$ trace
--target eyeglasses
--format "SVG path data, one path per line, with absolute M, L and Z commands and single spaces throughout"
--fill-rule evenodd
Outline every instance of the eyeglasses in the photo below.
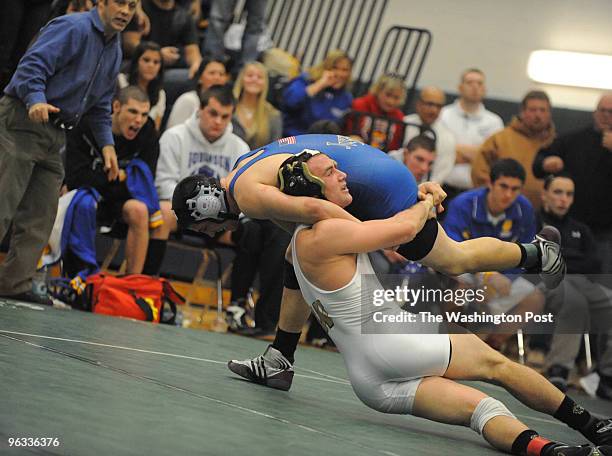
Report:
M 427 101 L 420 99 L 418 100 L 424 105 L 428 107 L 431 107 L 441 109 L 444 105 L 440 103 L 438 103 Z
M 597 112 L 604 114 L 611 115 L 612 117 L 612 109 L 600 108 L 599 109 L 598 107 Z

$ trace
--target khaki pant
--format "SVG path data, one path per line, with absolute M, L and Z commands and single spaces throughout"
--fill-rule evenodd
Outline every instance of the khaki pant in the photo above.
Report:
M 8 255 L 0 266 L 0 294 L 11 295 L 30 291 L 32 278 L 36 270 L 37 263 L 48 240 L 56 215 L 60 188 L 63 180 L 63 166 L 59 152 L 65 141 L 64 132 L 50 124 L 36 124 L 29 119 L 25 106 L 20 100 L 4 96 L 0 101 L 0 239 L 4 237 L 12 221 L 13 228 Z

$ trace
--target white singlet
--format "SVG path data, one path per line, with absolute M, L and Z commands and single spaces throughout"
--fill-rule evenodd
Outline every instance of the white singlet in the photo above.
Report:
M 394 302 L 375 307 L 372 300 L 364 301 L 363 296 L 374 296 L 361 283 L 367 283 L 367 288 L 382 287 L 377 279 L 371 280 L 375 273 L 367 254 L 357 254 L 355 274 L 347 284 L 334 291 L 325 291 L 312 284 L 302 273 L 299 263 L 299 251 L 296 247 L 296 237 L 301 230 L 311 228 L 301 224 L 296 228 L 291 242 L 294 268 L 303 296 L 343 356 L 353 389 L 360 400 L 373 409 L 386 413 L 406 414 L 411 412 L 415 394 L 422 377 L 444 375 L 450 360 L 450 342 L 447 334 L 419 334 L 412 324 L 407 324 L 405 332 L 397 334 L 362 334 L 362 324 L 370 321 L 375 312 L 399 314 L 399 305 Z M 370 274 L 367 281 L 361 281 L 364 274 Z

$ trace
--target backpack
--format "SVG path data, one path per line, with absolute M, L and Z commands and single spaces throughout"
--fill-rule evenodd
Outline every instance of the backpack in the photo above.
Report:
M 85 291 L 83 295 L 84 310 L 90 310 L 95 313 L 131 318 L 156 323 L 174 324 L 177 313 L 177 305 L 184 304 L 185 299 L 177 293 L 166 279 L 152 277 L 147 275 L 135 274 L 120 276 L 115 276 L 99 273 L 87 277 Z

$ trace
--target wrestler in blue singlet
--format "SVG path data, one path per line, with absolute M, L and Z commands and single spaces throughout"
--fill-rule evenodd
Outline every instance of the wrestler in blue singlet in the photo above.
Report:
M 233 196 L 235 182 L 246 170 L 256 162 L 269 156 L 279 154 L 298 154 L 305 149 L 317 150 L 327 155 L 337 162 L 338 169 L 346 173 L 348 188 L 353 198 L 352 203 L 345 209 L 360 220 L 383 219 L 388 218 L 416 203 L 418 190 L 414 177 L 404 165 L 376 148 L 344 136 L 315 134 L 284 138 L 239 157 L 234 167 L 243 160 L 259 152 L 263 149 L 263 153 L 242 167 L 235 175 L 230 183 L 229 190 Z

